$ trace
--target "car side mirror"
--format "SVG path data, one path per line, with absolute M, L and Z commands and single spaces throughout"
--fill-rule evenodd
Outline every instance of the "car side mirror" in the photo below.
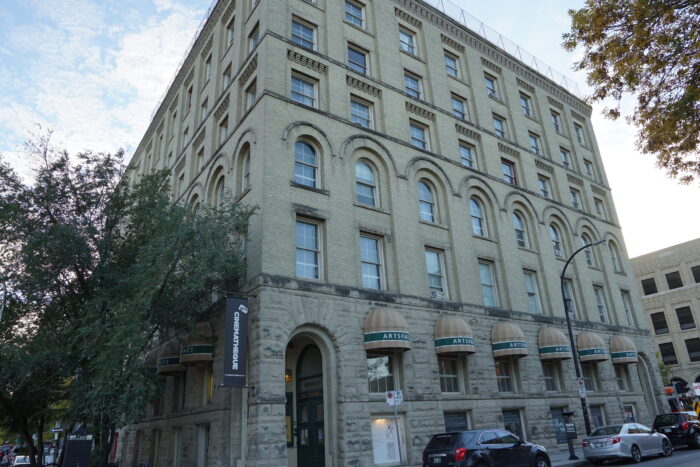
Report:
M 523 444 L 524 442 L 524 440 L 520 438 L 519 437 L 515 444 L 515 446 L 519 446 Z
M 657 430 L 656 429 L 652 429 L 651 432 L 652 434 L 657 433 Z

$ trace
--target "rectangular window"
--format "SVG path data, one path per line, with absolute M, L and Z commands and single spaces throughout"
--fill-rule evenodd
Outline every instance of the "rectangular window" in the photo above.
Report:
M 506 183 L 513 185 L 517 185 L 517 180 L 515 168 L 515 164 L 512 162 L 505 159 L 501 159 L 501 164 L 503 179 Z
M 420 123 L 414 121 L 410 121 L 410 137 L 411 145 L 423 149 L 429 149 L 429 143 L 428 128 Z
M 463 120 L 467 120 L 468 118 L 466 100 L 456 95 L 452 94 L 451 98 L 451 102 L 453 114 L 457 118 Z
M 632 423 L 636 422 L 635 410 L 634 405 L 623 405 L 623 422 L 626 423 Z
M 514 392 L 513 375 L 513 371 L 512 362 L 507 359 L 496 359 L 495 364 L 496 376 L 498 392 Z
M 224 70 L 223 75 L 223 85 L 224 89 L 228 87 L 232 81 L 232 65 L 230 62 Z
M 208 99 L 205 99 L 202 104 L 201 106 L 200 113 L 200 122 L 205 120 L 209 112 L 209 110 Z
M 443 393 L 457 393 L 461 392 L 458 367 L 459 360 L 456 358 L 438 358 L 439 376 L 441 391 Z
M 400 38 L 400 49 L 403 51 L 413 55 L 417 55 L 416 38 L 414 33 L 404 28 L 400 28 L 399 34 Z
M 642 288 L 644 292 L 644 295 L 649 295 L 658 293 L 658 290 L 654 278 L 649 278 L 641 281 Z
M 188 110 L 191 108 L 192 104 L 192 99 L 193 89 L 192 85 L 190 85 L 186 93 L 186 109 Z
M 666 334 L 669 333 L 669 328 L 665 316 L 665 312 L 657 312 L 650 315 L 653 327 L 656 335 Z
M 405 93 L 411 97 L 418 99 L 421 99 L 422 92 L 421 91 L 421 78 L 415 75 L 405 72 L 404 77 L 404 83 L 405 87 L 404 89 Z
M 301 47 L 313 50 L 315 47 L 315 32 L 316 28 L 308 23 L 303 22 L 297 19 L 292 20 L 291 33 L 291 41 L 295 44 Z
M 219 125 L 219 144 L 222 144 L 226 139 L 228 135 L 229 126 L 228 123 L 228 116 L 225 116 Z
M 538 289 L 537 278 L 536 273 L 528 270 L 524 270 L 523 273 L 528 303 L 528 312 L 537 314 L 541 312 L 541 306 Z
M 485 84 L 487 95 L 492 98 L 499 100 L 499 95 L 497 86 L 497 82 L 496 78 L 489 75 L 485 75 L 484 80 L 485 78 Z
M 562 164 L 568 169 L 573 169 L 572 165 L 571 160 L 570 152 L 566 149 L 564 148 L 560 148 L 560 153 Z
M 209 80 L 211 76 L 212 64 L 212 58 L 211 53 L 207 58 L 205 62 L 204 71 L 203 82 L 205 83 Z
M 476 168 L 475 153 L 475 148 L 472 146 L 465 143 L 460 143 L 459 148 L 460 160 L 462 165 L 471 168 Z
M 592 421 L 595 428 L 598 428 L 606 425 L 606 421 L 604 415 L 603 406 L 601 405 L 590 406 L 590 412 Z
M 348 67 L 352 70 L 360 74 L 364 75 L 368 74 L 368 63 L 367 58 L 368 54 L 366 51 L 354 46 L 348 46 Z
M 597 392 L 598 388 L 597 368 L 595 363 L 581 363 L 581 368 L 585 386 L 588 391 L 593 392 Z
M 450 53 L 445 51 L 444 54 L 444 61 L 446 69 L 447 74 L 456 78 L 460 77 L 459 76 L 459 71 L 458 58 L 454 55 Z
M 522 112 L 525 116 L 532 118 L 533 117 L 532 108 L 532 103 L 531 99 L 528 95 L 521 93 L 520 94 L 520 104 Z
M 599 315 L 599 319 L 601 323 L 607 323 L 608 321 L 607 311 L 603 288 L 599 286 L 594 286 L 594 292 L 596 300 L 596 307 Z
M 308 106 L 315 107 L 316 103 L 316 83 L 308 78 L 303 78 L 297 75 L 292 75 L 291 82 L 291 98 L 295 101 Z
M 372 110 L 370 105 L 366 103 L 355 98 L 351 98 L 350 106 L 351 110 L 351 121 L 365 128 L 372 128 Z
M 505 120 L 501 117 L 494 114 L 492 118 L 494 129 L 496 136 L 502 138 L 506 139 L 506 129 Z
M 666 365 L 673 365 L 678 364 L 678 362 L 673 343 L 669 342 L 670 343 L 663 343 L 659 344 L 659 348 L 663 363 Z
M 387 355 L 372 355 L 368 354 L 367 360 L 368 368 L 368 372 L 369 392 L 374 394 L 379 393 L 384 394 L 388 391 L 396 390 L 395 371 L 395 357 L 393 354 Z
M 360 28 L 364 28 L 364 7 L 360 4 L 349 0 L 345 0 L 345 12 L 344 17 L 345 21 L 356 26 Z
M 586 145 L 583 128 L 582 126 L 576 123 L 574 123 L 574 127 L 577 140 L 580 145 L 584 146 Z
M 700 283 L 700 265 L 696 266 L 692 266 L 691 268 L 691 272 L 695 283 Z
M 522 419 L 520 409 L 516 409 L 514 410 L 502 410 L 504 429 L 512 433 L 522 440 L 525 440 L 525 432 Z M 517 440 L 505 440 L 504 443 L 512 443 Z
M 623 306 L 627 322 L 630 327 L 636 327 L 636 324 L 634 316 L 634 312 L 632 307 L 631 296 L 628 290 L 620 290 Z
M 557 370 L 554 362 L 550 361 L 542 361 L 543 378 L 545 385 L 545 390 L 548 392 L 559 392 L 558 377 Z
M 687 339 L 685 342 L 689 358 L 691 362 L 696 362 L 700 361 L 700 338 L 694 338 L 690 339 Z
M 580 193 L 577 189 L 571 188 L 570 187 L 570 192 L 572 207 L 573 205 L 574 209 L 580 210 L 582 209 L 581 202 Z
M 675 271 L 665 274 L 665 276 L 669 290 L 678 288 L 683 287 L 683 283 L 679 271 Z
M 234 18 L 229 21 L 229 22 L 226 27 L 226 48 L 230 47 L 233 43 L 235 38 L 235 33 L 234 24 L 235 18 Z
M 553 126 L 556 132 L 560 134 L 563 134 L 563 128 L 561 122 L 561 118 L 559 113 L 555 111 L 551 110 L 551 118 Z
M 465 411 L 460 411 L 458 412 L 444 412 L 445 432 L 449 432 L 464 431 L 469 429 L 469 424 L 467 414 Z
M 363 288 L 380 290 L 382 287 L 381 273 L 382 268 L 380 240 L 379 238 L 362 234 L 360 237 L 360 250 L 361 268 L 362 284 Z
M 541 142 L 539 135 L 535 134 L 536 133 L 529 132 L 529 136 L 530 148 L 531 152 L 538 155 L 542 155 Z
M 446 280 L 444 272 L 443 259 L 443 255 L 441 251 L 430 249 L 426 249 L 425 252 L 426 270 L 429 290 L 431 298 L 446 299 L 447 295 Z
M 259 28 L 259 24 L 256 24 L 249 35 L 248 36 L 248 51 L 251 52 L 255 49 L 260 40 Z
M 246 110 L 251 109 L 254 105 L 257 99 L 257 84 L 255 79 L 251 84 L 246 90 L 246 102 L 245 100 Z
M 597 216 L 602 219 L 604 220 L 607 218 L 604 203 L 603 201 L 597 198 L 594 198 L 594 203 L 596 211 Z
M 623 391 L 625 392 L 629 390 L 629 374 L 626 365 L 615 364 L 613 365 L 614 369 L 617 386 L 619 391 Z
M 488 261 L 480 260 L 478 263 L 479 271 L 479 275 L 482 292 L 482 298 L 484 306 L 488 306 L 493 307 L 498 306 L 497 294 L 495 277 L 493 267 L 493 263 Z
M 319 229 L 319 224 L 307 221 L 296 220 L 296 276 L 301 278 L 320 279 L 320 252 Z
M 594 170 L 592 162 L 584 159 L 584 166 L 586 175 L 592 178 L 595 178 L 594 174 Z
M 688 305 L 675 310 L 677 315 L 678 320 L 681 330 L 692 329 L 696 327 L 691 309 Z
M 539 174 L 538 179 L 538 183 L 540 195 L 551 200 L 552 196 L 551 184 L 549 178 L 546 177 Z

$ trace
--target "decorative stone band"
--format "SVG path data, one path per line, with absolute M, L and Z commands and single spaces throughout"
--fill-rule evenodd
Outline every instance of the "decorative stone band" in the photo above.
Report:
M 540 346 L 539 349 L 540 356 L 542 360 L 567 359 L 572 358 L 571 350 L 570 346 L 566 345 L 549 345 L 545 346 Z
M 581 362 L 588 361 L 603 361 L 608 360 L 607 352 L 605 348 L 590 348 L 586 349 L 579 349 L 579 358 Z
M 621 352 L 615 352 L 611 353 L 612 362 L 616 364 L 627 363 L 638 363 L 638 357 L 636 351 L 623 351 Z
M 184 367 L 180 363 L 180 357 L 176 355 L 169 355 L 165 356 L 159 357 L 158 362 L 158 374 L 167 374 L 171 373 L 184 371 Z
M 373 343 L 374 344 L 381 344 L 386 347 L 405 347 L 404 343 L 410 343 L 410 335 L 408 332 L 400 331 L 379 331 L 377 332 L 369 332 L 364 334 L 364 340 L 365 344 Z
M 510 356 L 519 357 L 523 357 L 528 355 L 527 347 L 527 343 L 523 341 L 505 341 L 503 342 L 498 342 L 492 343 L 492 348 L 494 357 L 506 357 Z
M 213 359 L 213 345 L 209 344 L 192 344 L 190 345 L 183 345 L 181 349 L 180 359 L 180 363 L 185 364 L 191 364 L 212 361 Z
M 468 336 L 454 336 L 450 337 L 443 337 L 434 339 L 436 353 L 455 353 L 459 352 L 468 353 L 474 353 L 475 351 L 474 341 L 472 337 Z

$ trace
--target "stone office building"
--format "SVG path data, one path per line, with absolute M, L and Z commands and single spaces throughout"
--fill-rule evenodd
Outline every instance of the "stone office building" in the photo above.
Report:
M 639 297 L 590 120 L 591 108 L 563 87 L 461 24 L 449 2 L 409 0 L 221 0 L 214 5 L 129 165 L 131 177 L 162 166 L 172 169 L 174 200 L 185 205 L 214 204 L 228 191 L 242 202 L 261 207 L 250 226 L 247 250 L 248 271 L 242 292 L 251 295 L 248 388 L 216 388 L 221 374 L 223 313 L 200 325 L 204 341 L 171 342 L 161 350 L 159 371 L 165 379 L 165 393 L 139 424 L 125 428 L 118 451 L 123 465 L 180 466 L 324 466 L 421 464 L 421 453 L 432 433 L 468 428 L 505 427 L 523 438 L 557 448 L 563 411 L 575 410 L 579 436 L 584 430 L 558 278 L 567 257 L 583 244 L 604 239 L 605 243 L 580 254 L 568 270 L 564 287 L 573 304 L 574 327 L 595 425 L 627 419 L 649 422 L 657 409 L 659 376 Z M 402 390 L 404 403 L 398 407 L 397 423 L 384 395 L 391 390 Z
M 646 310 L 647 325 L 653 334 L 652 339 L 662 361 L 668 367 L 670 379 L 684 381 L 692 389 L 692 383 L 700 383 L 700 330 L 697 323 L 700 322 L 700 239 L 696 239 L 631 259 L 632 266 L 640 281 L 643 297 L 642 301 Z

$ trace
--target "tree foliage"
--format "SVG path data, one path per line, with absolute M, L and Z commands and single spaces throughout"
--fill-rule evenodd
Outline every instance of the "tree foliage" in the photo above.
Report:
M 227 198 L 214 209 L 203 205 L 195 213 L 171 201 L 168 171 L 161 171 L 138 178 L 124 174 L 123 155 L 86 152 L 72 156 L 51 146 L 50 133 L 31 140 L 26 147 L 27 156 L 43 161 L 32 185 L 26 185 L 9 166 L 0 162 L 0 275 L 7 281 L 9 296 L 0 333 L 0 407 L 18 407 L 17 413 L 8 411 L 0 423 L 15 430 L 27 424 L 25 441 L 32 446 L 31 438 L 57 409 L 65 422 L 83 424 L 96 438 L 95 464 L 105 465 L 115 428 L 137 421 L 159 388 L 155 370 L 146 366 L 143 358 L 152 347 L 165 340 L 183 337 L 212 305 L 212 292 L 218 287 L 234 288 L 245 266 L 240 249 L 253 209 L 236 204 Z
M 593 89 L 591 101 L 613 100 L 615 105 L 604 110 L 605 116 L 615 119 L 621 115 L 620 102 L 626 93 L 636 97 L 636 107 L 627 119 L 637 127 L 637 147 L 644 153 L 655 155 L 658 166 L 666 170 L 669 176 L 678 178 L 681 183 L 689 183 L 700 175 L 700 3 L 696 0 L 587 0 L 584 8 L 569 11 L 572 21 L 570 32 L 564 34 L 564 47 L 570 51 L 582 46 L 583 58 L 575 64 L 577 70 L 587 70 L 587 82 Z

